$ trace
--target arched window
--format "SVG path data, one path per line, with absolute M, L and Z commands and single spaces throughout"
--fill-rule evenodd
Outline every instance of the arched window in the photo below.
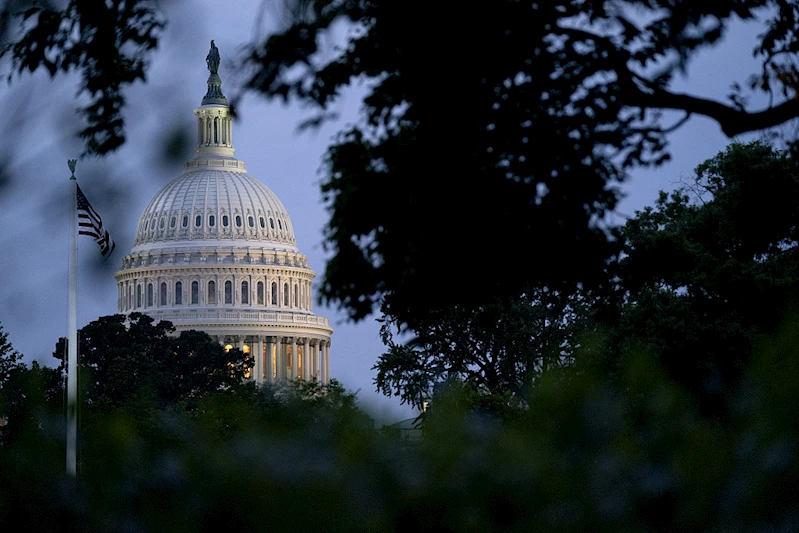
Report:
M 259 281 L 258 280 L 257 287 L 257 304 L 259 305 L 263 305 L 264 303 L 264 286 L 263 282 Z
M 139 284 L 136 285 L 137 300 L 136 307 L 142 307 L 142 286 Z
M 162 282 L 160 285 L 159 304 L 163 306 L 168 304 L 167 303 L 167 286 L 166 282 Z
M 247 281 L 242 281 L 241 286 L 241 303 L 244 304 L 248 304 L 249 302 L 249 285 Z
M 270 228 L 274 230 L 275 226 L 274 223 L 274 219 L 270 218 L 269 220 Z
M 222 223 L 223 227 L 227 227 L 229 224 L 229 218 L 227 215 L 223 215 L 222 218 Z
M 129 284 L 128 289 L 128 298 L 127 302 L 128 304 L 128 309 L 129 309 L 133 308 L 134 301 L 133 300 L 133 288 Z
M 147 288 L 147 306 L 152 306 L 155 304 L 153 303 L 154 297 L 154 290 L 153 285 L 152 283 L 148 283 Z
M 159 225 L 160 229 L 164 229 L 166 224 L 166 220 L 165 217 L 163 217 L 160 219 L 160 223 Z
M 195 220 L 195 226 L 200 228 L 202 220 L 202 216 L 200 215 L 196 215 Z
M 215 225 L 215 217 L 214 215 L 210 215 L 209 218 L 209 227 L 214 227 Z
M 175 216 L 172 216 L 170 220 L 170 228 L 173 229 L 176 227 L 176 220 L 177 220 Z
M 182 227 L 186 228 L 187 226 L 188 228 L 188 223 L 189 219 L 188 215 L 184 215 L 182 221 Z
M 283 305 L 287 306 L 290 304 L 289 291 L 289 287 L 288 283 L 284 283 L 284 292 Z
M 254 227 L 254 220 L 253 216 L 248 216 L 248 223 L 250 228 Z
M 278 218 L 278 226 L 280 230 L 284 229 L 282 228 L 282 224 L 280 220 Z
M 216 304 L 216 291 L 215 282 L 212 280 L 208 282 L 207 303 L 210 305 Z
M 236 215 L 235 219 L 237 228 L 242 226 L 242 220 L 240 215 Z
M 276 283 L 273 282 L 271 285 L 271 304 L 273 305 L 277 305 L 277 287 Z
M 224 299 L 225 297 L 224 303 L 227 304 L 232 304 L 232 282 L 230 281 L 226 281 L 224 287 L 225 294 Z
M 298 307 L 298 288 L 296 284 L 294 287 L 294 306 L 297 307 Z
M 260 226 L 262 229 L 265 228 L 265 221 L 264 217 L 259 217 L 259 220 Z
M 148 219 L 145 223 L 144 229 L 145 233 L 148 229 L 149 225 L 149 221 Z
M 182 305 L 182 282 L 178 280 L 175 284 L 175 305 Z
M 191 285 L 191 304 L 198 304 L 199 302 L 199 285 L 198 281 L 193 281 Z

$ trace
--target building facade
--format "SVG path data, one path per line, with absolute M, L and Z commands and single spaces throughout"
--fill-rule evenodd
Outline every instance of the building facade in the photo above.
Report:
M 185 163 L 182 174 L 162 188 L 149 203 L 141 216 L 132 250 L 123 259 L 121 268 L 115 275 L 118 285 L 118 308 L 121 313 L 142 312 L 158 320 L 169 320 L 179 330 L 203 330 L 226 346 L 240 348 L 254 357 L 253 378 L 258 383 L 292 379 L 316 379 L 326 385 L 329 381 L 329 355 L 331 328 L 328 320 L 313 313 L 313 281 L 315 273 L 297 247 L 292 224 L 285 207 L 270 189 L 246 172 L 246 164 L 234 157 L 232 117 L 217 72 L 219 57 L 213 42 L 207 59 L 210 72 L 207 93 L 194 113 L 197 121 L 197 156 Z

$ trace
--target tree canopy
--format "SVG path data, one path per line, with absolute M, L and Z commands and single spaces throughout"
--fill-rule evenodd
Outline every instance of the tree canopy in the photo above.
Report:
M 796 55 L 799 8 L 794 0 L 748 0 L 729 2 L 616 0 L 524 3 L 508 0 L 482 2 L 468 7 L 392 0 L 285 0 L 282 7 L 292 16 L 285 30 L 246 47 L 247 88 L 260 94 L 310 103 L 320 111 L 315 123 L 325 120 L 338 93 L 358 79 L 369 81 L 361 121 L 342 130 L 326 156 L 323 190 L 331 216 L 324 239 L 332 255 L 325 272 L 321 296 L 343 307 L 353 319 L 363 318 L 388 298 L 396 315 L 406 322 L 430 309 L 489 306 L 496 297 L 516 298 L 535 283 L 595 283 L 616 251 L 600 221 L 618 200 L 618 185 L 631 165 L 655 164 L 668 158 L 668 132 L 694 114 L 714 119 L 727 135 L 768 128 L 798 116 Z M 71 0 L 62 7 L 24 0 L 3 5 L 5 46 L 1 50 L 18 72 L 44 68 L 52 75 L 78 69 L 91 102 L 83 110 L 87 153 L 106 154 L 124 142 L 123 108 L 126 86 L 144 78 L 166 22 L 155 1 L 137 0 L 107 3 L 101 0 Z M 763 67 L 749 78 L 737 80 L 728 103 L 673 91 L 671 80 L 701 51 L 719 42 L 736 19 L 762 22 L 764 30 L 754 50 Z M 752 109 L 743 88 L 747 86 L 773 96 L 767 109 Z M 345 27 L 345 43 L 336 53 L 323 49 L 323 35 L 334 35 Z M 438 262 L 447 263 L 447 274 L 442 277 Z
M 289 28 L 250 50 L 250 89 L 268 95 L 312 104 L 323 121 L 338 93 L 357 80 L 370 80 L 360 122 L 343 129 L 327 154 L 322 187 L 330 214 L 324 240 L 333 254 L 324 273 L 322 295 L 359 320 L 387 300 L 395 316 L 410 324 L 430 310 L 443 310 L 456 305 L 477 308 L 499 298 L 514 298 L 538 284 L 594 284 L 603 278 L 605 265 L 618 251 L 602 225 L 603 216 L 616 205 L 619 184 L 630 165 L 658 164 L 668 158 L 667 134 L 676 125 L 665 121 L 663 111 L 678 111 L 677 125 L 693 113 L 713 118 L 728 135 L 767 128 L 797 116 L 795 51 L 799 6 L 791 0 L 755 0 L 730 3 L 683 1 L 520 2 L 495 0 L 463 6 L 410 1 L 331 1 L 293 2 L 295 19 Z M 762 20 L 766 28 L 754 52 L 763 62 L 762 72 L 755 73 L 754 88 L 775 94 L 774 105 L 762 111 L 751 110 L 739 90 L 726 103 L 672 91 L 669 82 L 698 52 L 720 41 L 734 19 L 753 20 Z M 352 24 L 337 54 L 323 48 L 321 36 L 334 34 L 343 19 Z
M 128 316 L 116 315 L 101 317 L 79 331 L 80 374 L 86 408 L 105 414 L 110 410 L 127 408 L 162 409 L 178 405 L 194 411 L 200 398 L 207 394 L 227 391 L 233 393 L 243 386 L 244 377 L 253 364 L 239 349 L 227 350 L 203 332 L 193 331 L 181 332 L 179 336 L 173 336 L 174 328 L 170 322 L 162 321 L 155 323 L 150 316 L 135 312 Z M 64 339 L 60 339 L 53 356 L 63 361 L 64 352 Z
M 737 385 L 750 358 L 763 340 L 771 337 L 799 308 L 799 166 L 788 153 L 757 142 L 749 144 L 731 144 L 725 151 L 697 166 L 695 177 L 670 195 L 662 192 L 656 204 L 638 213 L 622 229 L 623 253 L 617 269 L 618 291 L 616 298 L 597 302 L 606 324 L 610 324 L 609 360 L 611 373 L 625 352 L 642 350 L 658 357 L 671 377 L 687 388 L 708 412 L 717 412 Z

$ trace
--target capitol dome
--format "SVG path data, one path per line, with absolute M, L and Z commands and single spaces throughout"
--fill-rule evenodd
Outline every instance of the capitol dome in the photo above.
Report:
M 154 250 L 177 245 L 184 246 L 197 246 L 210 239 L 215 247 L 219 241 L 235 241 L 237 245 L 257 245 L 266 248 L 296 250 L 296 243 L 290 219 L 283 204 L 270 189 L 246 173 L 245 163 L 237 160 L 201 160 L 186 162 L 184 173 L 157 193 L 145 209 L 138 226 L 133 251 Z
M 247 173 L 246 164 L 234 158 L 232 117 L 217 72 L 219 61 L 218 52 L 213 43 L 207 60 L 210 73 L 207 93 L 194 113 L 197 120 L 197 156 L 184 164 L 183 172 L 159 191 L 145 208 L 138 225 L 133 247 L 115 276 L 118 283 L 118 308 L 121 313 L 139 312 L 173 323 L 178 331 L 203 330 L 226 346 L 239 347 L 254 358 L 252 379 L 259 383 L 290 379 L 317 379 L 324 384 L 329 383 L 329 352 L 331 328 L 328 320 L 313 313 L 312 283 L 315 273 L 297 247 L 290 216 L 277 196 L 265 185 Z

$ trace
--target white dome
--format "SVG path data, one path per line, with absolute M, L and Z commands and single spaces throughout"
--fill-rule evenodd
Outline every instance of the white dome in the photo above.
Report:
M 149 203 L 140 219 L 133 248 L 134 252 L 186 246 L 198 247 L 212 239 L 216 247 L 221 244 L 250 246 L 257 245 L 261 248 L 295 250 L 296 242 L 291 222 L 284 206 L 269 188 L 245 172 L 244 162 L 233 159 L 204 160 L 187 161 L 183 174 L 162 188 Z

